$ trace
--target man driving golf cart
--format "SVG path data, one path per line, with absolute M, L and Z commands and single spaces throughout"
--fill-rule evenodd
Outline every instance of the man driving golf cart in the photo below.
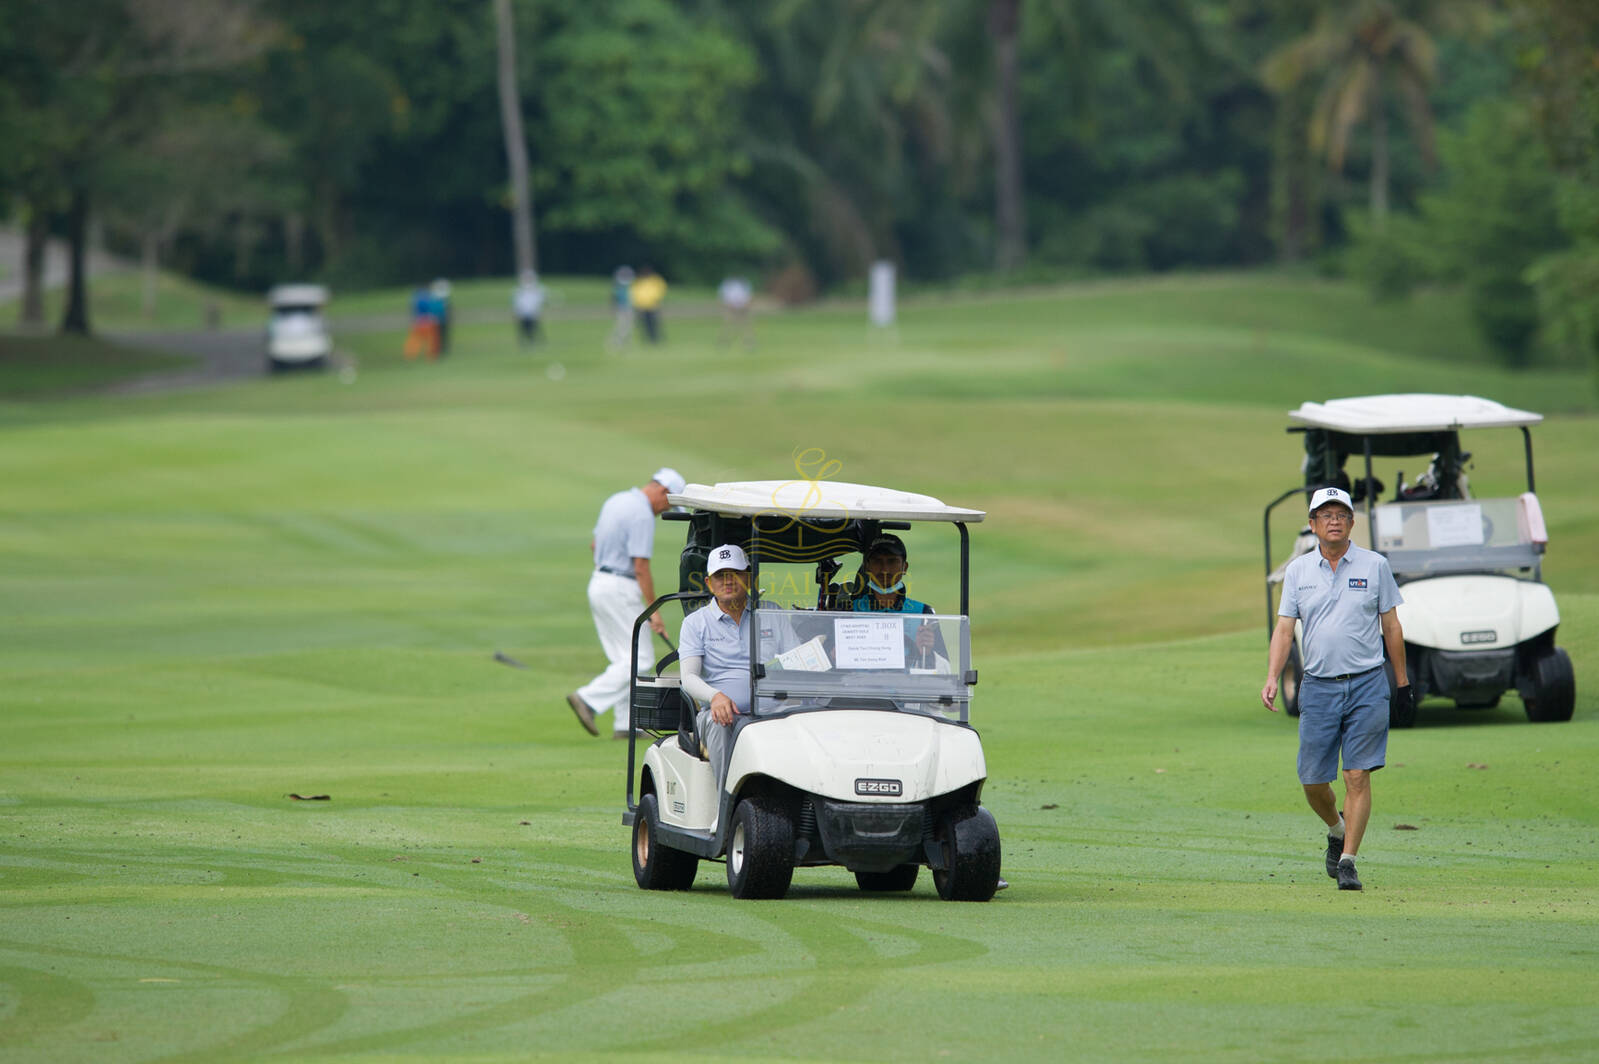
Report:
M 813 481 L 690 485 L 671 501 L 692 510 L 678 593 L 652 602 L 637 624 L 674 599 L 690 607 L 716 598 L 684 623 L 685 675 L 667 674 L 671 654 L 651 676 L 636 676 L 627 793 L 635 876 L 645 889 L 688 889 L 701 859 L 725 859 L 730 890 L 738 898 L 783 896 L 797 867 L 831 864 L 849 868 L 863 891 L 911 890 L 922 864 L 930 868 L 941 897 L 987 901 L 999 886 L 999 836 L 992 817 L 979 803 L 986 770 L 979 737 L 968 721 L 971 690 L 978 677 L 970 662 L 968 524 L 982 519 L 982 512 L 949 507 L 930 497 L 850 484 L 820 485 L 829 497 L 817 503 Z M 909 529 L 912 522 L 938 522 L 959 532 L 959 614 L 858 613 L 848 588 L 833 582 L 845 555 L 861 554 L 864 564 L 885 529 Z M 737 687 L 753 710 L 729 728 L 697 708 L 683 694 L 704 695 L 711 649 L 700 630 L 739 635 L 747 649 Z M 930 626 L 933 643 L 947 648 L 942 667 L 922 663 L 906 625 Z M 709 716 L 710 733 L 723 728 L 729 743 L 724 768 L 696 725 Z M 740 560 L 748 563 L 747 603 L 727 585 L 741 583 Z M 638 763 L 639 735 L 648 743 Z

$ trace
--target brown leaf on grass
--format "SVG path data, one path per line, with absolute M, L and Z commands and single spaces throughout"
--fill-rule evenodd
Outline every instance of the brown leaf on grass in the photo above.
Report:
M 1053 810 L 1058 808 L 1058 803 L 1047 803 L 1040 806 L 1040 808 L 1044 810 Z
M 1414 831 L 1419 830 L 1415 825 L 1400 823 L 1394 824 L 1394 830 L 1409 831 Z
M 1466 764 L 1467 769 L 1480 770 L 1486 770 L 1489 766 L 1485 763 L 1473 763 L 1475 762 Z
M 309 795 L 303 795 L 296 793 L 290 793 L 286 796 L 292 800 L 301 801 L 330 801 L 331 797 L 327 794 Z

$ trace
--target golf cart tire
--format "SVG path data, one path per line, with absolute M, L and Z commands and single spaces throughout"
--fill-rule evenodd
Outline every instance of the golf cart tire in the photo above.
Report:
M 1407 708 L 1401 708 L 1398 697 L 1394 670 L 1391 662 L 1385 658 L 1383 665 L 1384 673 L 1388 683 L 1390 710 L 1390 728 L 1408 729 L 1414 726 L 1416 719 L 1415 687 L 1412 680 L 1412 695 Z
M 783 806 L 770 795 L 753 795 L 738 802 L 732 818 L 726 860 L 726 870 L 730 893 L 738 899 L 781 899 L 791 884 L 794 865 L 794 829 L 792 820 Z
M 647 792 L 639 801 L 633 827 L 633 868 L 637 884 L 641 889 L 669 891 L 690 889 L 695 879 L 699 860 L 697 856 L 665 845 L 659 839 L 659 813 L 656 795 Z
M 1533 722 L 1562 722 L 1572 720 L 1575 692 L 1573 667 L 1566 651 L 1559 647 L 1550 647 L 1532 661 L 1533 696 L 1525 701 L 1525 709 L 1528 719 Z
M 1292 642 L 1289 655 L 1279 679 L 1279 694 L 1283 701 L 1283 707 L 1288 717 L 1296 717 L 1300 716 L 1299 696 L 1303 672 L 1301 656 L 1297 642 Z
M 885 872 L 858 871 L 854 873 L 860 890 L 868 892 L 904 892 L 913 889 L 919 874 L 920 866 L 916 864 L 903 864 Z
M 946 812 L 940 819 L 935 837 L 941 846 L 945 868 L 934 870 L 934 880 L 940 896 L 947 901 L 990 901 L 995 894 L 999 879 L 1001 851 L 997 825 L 991 814 L 983 807 L 963 806 Z

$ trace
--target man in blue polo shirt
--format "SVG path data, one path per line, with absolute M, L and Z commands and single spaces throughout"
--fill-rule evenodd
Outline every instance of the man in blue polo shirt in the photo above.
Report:
M 1354 861 L 1371 812 L 1370 774 L 1384 765 L 1390 713 L 1390 690 L 1382 665 L 1385 645 L 1398 686 L 1394 698 L 1410 700 L 1403 635 L 1395 608 L 1403 601 L 1385 557 L 1350 542 L 1354 513 L 1350 496 L 1340 488 L 1326 487 L 1313 493 L 1308 511 L 1319 548 L 1294 559 L 1285 570 L 1282 597 L 1268 655 L 1268 675 L 1260 696 L 1265 707 L 1274 713 L 1278 682 L 1293 643 L 1296 618 L 1303 626 L 1304 677 L 1300 689 L 1298 772 L 1308 803 L 1328 827 L 1326 870 L 1342 890 L 1362 890 Z M 1340 815 L 1331 785 L 1342 752 L 1346 807 Z
M 706 585 L 714 600 L 686 617 L 680 629 L 678 649 L 683 690 L 702 706 L 695 723 L 715 772 L 718 794 L 724 785 L 735 722 L 751 713 L 751 612 L 748 601 L 751 575 L 749 562 L 743 549 L 733 543 L 714 548 L 707 557 Z M 776 611 L 764 615 L 759 648 L 764 660 L 792 647 L 797 641 L 786 617 Z

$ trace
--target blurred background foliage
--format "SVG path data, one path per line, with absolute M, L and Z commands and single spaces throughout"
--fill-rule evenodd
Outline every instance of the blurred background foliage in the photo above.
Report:
M 1511 365 L 1593 358 L 1599 324 L 1599 5 L 1585 0 L 592 0 L 513 0 L 517 59 L 541 269 L 556 273 L 604 274 L 620 263 L 655 262 L 670 278 L 702 281 L 745 270 L 791 300 L 856 285 L 873 259 L 892 258 L 912 283 L 985 275 L 1019 283 L 1096 273 L 1303 263 L 1364 281 L 1382 299 L 1402 299 L 1419 284 L 1464 285 L 1484 335 Z M 80 0 L 70 5 L 0 0 L 0 210 L 32 237 L 91 241 L 215 284 L 253 290 L 292 276 L 350 287 L 512 273 L 506 153 L 496 103 L 496 24 L 490 0 Z

